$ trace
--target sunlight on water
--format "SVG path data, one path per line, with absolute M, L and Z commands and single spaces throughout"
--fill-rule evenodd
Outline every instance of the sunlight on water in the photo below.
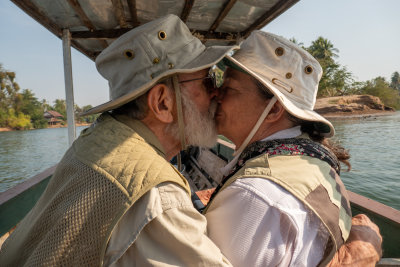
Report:
M 51 129 L 43 129 L 24 131 L 0 132 L 0 193 L 58 163 L 68 147 L 68 137 L 67 128 L 55 128 Z M 77 135 L 83 129 L 87 127 L 77 127 Z
M 342 120 L 332 120 L 336 130 L 336 137 L 344 147 L 350 151 L 351 157 L 350 162 L 352 166 L 352 170 L 348 172 L 343 171 L 341 175 L 343 181 L 347 188 L 354 192 L 378 201 L 400 210 L 400 140 L 400 112 L 396 112 L 394 115 Z
M 400 210 L 400 166 L 400 111 L 394 114 L 396 115 L 342 120 L 332 120 L 336 130 L 336 137 L 344 147 L 350 150 L 352 169 L 349 173 L 342 170 L 341 176 L 346 186 L 350 190 Z M 64 128 L 26 131 L 0 132 L 0 192 L 4 191 L 13 186 L 35 175 L 56 164 L 62 157 L 68 146 L 66 127 Z M 86 127 L 78 127 L 78 133 Z

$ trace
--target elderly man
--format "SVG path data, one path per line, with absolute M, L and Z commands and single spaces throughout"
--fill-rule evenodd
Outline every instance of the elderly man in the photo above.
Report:
M 329 263 L 337 251 L 348 239 L 351 225 L 351 214 L 348 196 L 339 176 L 340 170 L 339 160 L 347 161 L 348 155 L 341 149 L 335 149 L 324 138 L 333 136 L 334 129 L 331 123 L 313 111 L 318 85 L 322 70 L 318 62 L 305 51 L 284 38 L 257 30 L 241 44 L 241 48 L 234 56 L 225 58 L 228 68 L 225 81 L 219 96 L 219 105 L 216 115 L 218 132 L 229 138 L 236 146 L 235 159 L 225 168 L 231 172 L 224 179 L 205 210 L 210 238 L 216 243 L 234 266 L 324 266 Z M 366 239 L 372 239 L 374 258 L 364 259 L 363 264 L 369 261 L 373 264 L 379 259 L 380 243 L 379 229 Z M 343 253 L 335 256 L 334 266 L 344 260 Z M 353 249 L 353 264 L 357 264 L 357 256 Z M 345 245 L 351 246 L 363 249 L 359 244 L 351 243 Z M 354 240 L 354 234 L 350 240 Z
M 206 235 L 206 219 L 192 207 L 188 183 L 168 161 L 188 144 L 203 146 L 213 144 L 216 137 L 213 120 L 216 104 L 211 101 L 213 94 L 207 91 L 212 78 L 208 76 L 208 68 L 223 58 L 233 47 L 205 47 L 176 16 L 170 15 L 134 29 L 117 39 L 97 57 L 96 64 L 99 71 L 109 82 L 111 100 L 91 110 L 86 114 L 103 113 L 90 128 L 84 130 L 60 162 L 46 190 L 34 208 L 20 223 L 1 249 L 0 260 L 2 266 L 224 266 L 231 265 Z M 201 134 L 196 130 L 201 127 Z

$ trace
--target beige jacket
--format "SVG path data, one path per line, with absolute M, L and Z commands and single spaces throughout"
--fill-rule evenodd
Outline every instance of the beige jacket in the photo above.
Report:
M 153 188 L 138 200 L 128 211 L 117 225 L 112 234 L 105 254 L 104 265 L 112 267 L 137 266 L 232 266 L 222 254 L 220 250 L 207 236 L 207 223 L 205 217 L 194 208 L 189 195 L 183 188 L 174 183 L 166 182 Z M 123 117 L 117 118 L 130 127 L 135 127 L 130 121 Z M 155 140 L 148 139 L 152 145 L 162 150 L 159 143 Z
M 35 206 L 20 223 L 4 244 L 0 253 L 0 266 L 102 266 L 127 259 L 131 265 L 208 266 L 223 266 L 228 265 L 218 248 L 206 237 L 204 220 L 194 209 L 187 206 L 190 202 L 190 189 L 186 180 L 165 158 L 163 148 L 154 134 L 143 123 L 122 117 L 116 119 L 105 112 L 92 127 L 85 129 L 63 157 L 45 191 Z
M 159 185 L 152 189 L 139 200 L 126 214 L 115 229 L 109 242 L 105 257 L 105 266 L 119 267 L 130 266 L 231 266 L 213 242 L 206 235 L 206 218 L 195 210 L 187 193 L 178 186 L 168 182 Z M 144 218 L 142 213 L 147 213 Z

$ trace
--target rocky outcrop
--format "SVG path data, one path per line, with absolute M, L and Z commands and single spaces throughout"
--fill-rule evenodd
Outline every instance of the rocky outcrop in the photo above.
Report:
M 344 96 L 321 98 L 317 99 L 316 104 L 314 110 L 318 113 L 326 117 L 341 116 L 349 116 L 382 113 L 392 112 L 396 111 L 392 108 L 384 105 L 379 98 L 374 96 L 368 95 L 352 95 L 350 96 Z

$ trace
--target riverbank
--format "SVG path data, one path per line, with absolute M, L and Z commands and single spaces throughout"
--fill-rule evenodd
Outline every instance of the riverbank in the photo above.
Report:
M 14 129 L 8 128 L 1 128 L 0 126 L 0 132 L 14 131 L 12 130 Z
M 384 105 L 379 98 L 374 96 L 368 95 L 353 95 L 349 96 L 341 96 L 321 98 L 317 99 L 314 110 L 321 115 L 327 118 L 360 118 L 376 116 L 393 115 L 395 111 L 393 108 Z
M 69 126 L 65 125 L 51 125 L 50 127 L 50 124 L 47 128 L 47 129 L 56 128 L 66 128 Z M 19 130 L 15 130 L 11 128 L 1 128 L 0 126 L 0 132 L 17 131 L 21 131 Z M 76 127 L 81 126 L 88 126 L 91 124 L 89 123 L 76 123 Z M 31 130 L 37 130 L 35 129 L 28 129 Z

